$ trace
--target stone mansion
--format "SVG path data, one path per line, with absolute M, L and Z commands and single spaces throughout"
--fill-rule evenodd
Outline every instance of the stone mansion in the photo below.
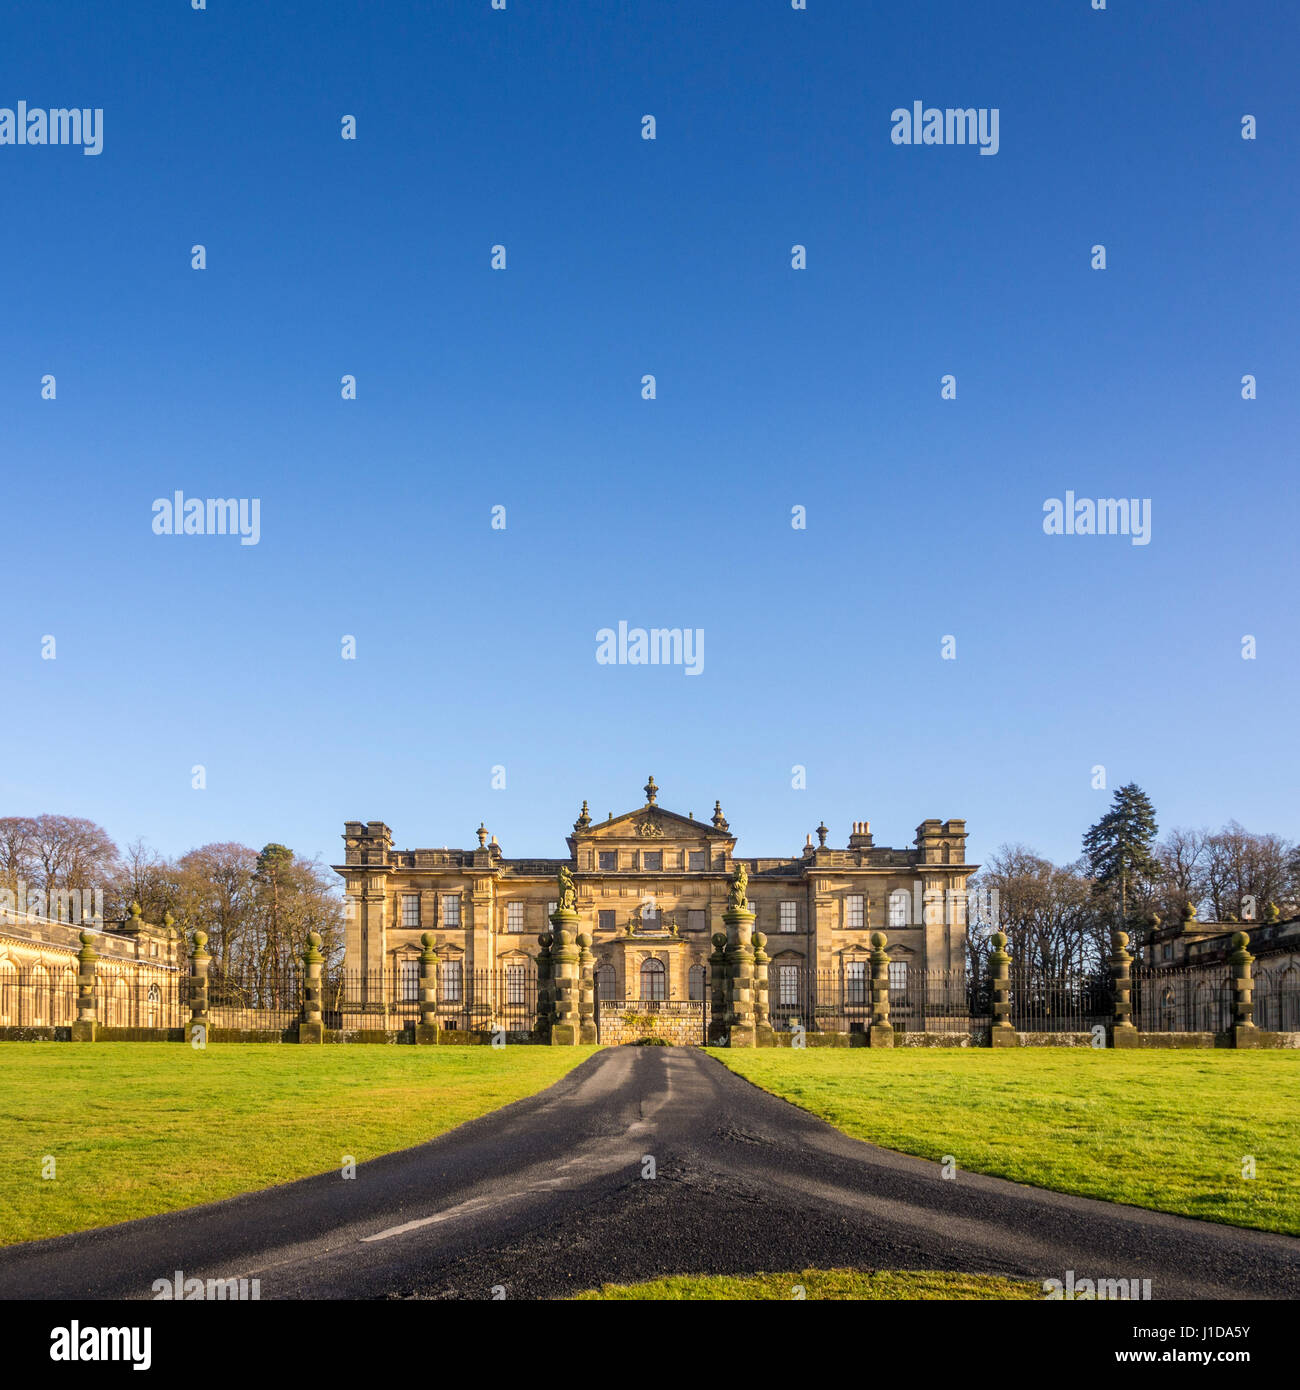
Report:
M 781 988 L 782 967 L 796 966 L 866 983 L 872 930 L 887 930 L 895 977 L 911 971 L 964 970 L 966 882 L 979 866 L 966 862 L 964 820 L 924 820 L 908 849 L 875 846 L 868 821 L 854 822 L 846 847 L 830 847 L 823 823 L 795 856 L 736 858 L 736 840 L 718 802 L 707 822 L 659 806 L 653 777 L 638 808 L 597 821 L 585 803 L 567 838 L 568 856 L 562 859 L 510 858 L 481 823 L 475 849 L 394 849 L 390 828 L 380 820 L 345 824 L 345 863 L 333 866 L 346 883 L 346 969 L 363 979 L 371 1008 L 417 980 L 422 934 L 431 933 L 439 956 L 440 996 L 456 998 L 470 972 L 531 973 L 556 900 L 558 871 L 567 866 L 576 886 L 579 931 L 591 935 L 597 996 L 604 1000 L 704 1000 L 712 934 L 726 930 L 722 918 L 733 873 L 743 863 L 756 930 L 766 934 L 774 992 Z

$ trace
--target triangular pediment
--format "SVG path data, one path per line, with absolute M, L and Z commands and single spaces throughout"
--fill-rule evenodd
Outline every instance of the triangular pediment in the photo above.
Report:
M 593 821 L 590 826 L 575 830 L 575 839 L 583 842 L 612 840 L 624 842 L 628 840 L 678 842 L 707 840 L 717 842 L 732 842 L 731 833 L 716 828 L 710 824 L 667 810 L 656 805 L 647 805 L 603 821 Z

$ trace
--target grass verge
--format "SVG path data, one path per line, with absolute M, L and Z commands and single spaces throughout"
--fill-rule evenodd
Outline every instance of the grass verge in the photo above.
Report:
M 181 1044 L 119 1043 L 97 1045 L 2 1043 L 0 1052 L 0 1245 L 47 1237 L 212 1201 L 341 1167 L 348 1155 L 358 1162 L 429 1140 L 455 1126 L 552 1085 L 597 1048 L 455 1047 L 232 1045 L 197 1051 Z
M 658 1301 L 703 1300 L 789 1301 L 802 1299 L 898 1301 L 903 1300 L 1042 1300 L 1044 1294 L 1037 1284 L 991 1276 L 929 1271 L 808 1270 L 795 1273 L 714 1276 L 692 1275 L 672 1276 L 634 1285 L 607 1285 L 575 1296 L 579 1300 L 641 1300 Z
M 951 1154 L 959 1168 L 1056 1190 L 1187 1216 L 1294 1235 L 1300 1234 L 1300 1051 L 1131 1051 L 1025 1048 L 1013 1050 L 791 1049 L 715 1053 L 730 1069 L 855 1137 L 935 1161 Z

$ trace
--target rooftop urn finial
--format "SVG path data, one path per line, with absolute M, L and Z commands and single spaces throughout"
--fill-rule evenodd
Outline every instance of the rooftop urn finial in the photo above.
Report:
M 575 822 L 575 828 L 587 828 L 592 822 L 588 807 L 588 803 L 585 798 L 582 803 L 581 813 Z
M 829 833 L 829 829 L 823 821 L 816 829 L 819 842 L 819 847 L 824 848 L 826 844 L 827 837 Z
M 715 828 L 724 831 L 728 830 L 728 824 L 721 810 L 720 800 L 715 800 L 715 807 L 712 819 L 712 823 Z
M 654 805 L 659 789 L 656 785 L 652 774 L 644 788 L 648 805 Z
M 482 821 L 476 832 L 480 848 L 485 848 L 488 840 L 488 832 L 484 823 Z

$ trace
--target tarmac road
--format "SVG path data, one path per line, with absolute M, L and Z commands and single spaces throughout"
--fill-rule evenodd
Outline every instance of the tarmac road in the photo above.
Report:
M 187 1278 L 259 1278 L 261 1298 L 493 1298 L 542 1298 L 675 1272 L 730 1273 L 836 1267 L 956 1270 L 1029 1278 L 1150 1278 L 1153 1298 L 1300 1298 L 1300 1240 L 1068 1196 L 962 1172 L 944 1181 L 937 1165 L 861 1143 L 742 1080 L 698 1048 L 624 1047 L 599 1052 L 551 1088 L 423 1144 L 358 1166 L 352 1181 L 334 1173 L 190 1210 L 0 1251 L 0 1299 L 153 1298 L 152 1282 L 181 1270 Z

